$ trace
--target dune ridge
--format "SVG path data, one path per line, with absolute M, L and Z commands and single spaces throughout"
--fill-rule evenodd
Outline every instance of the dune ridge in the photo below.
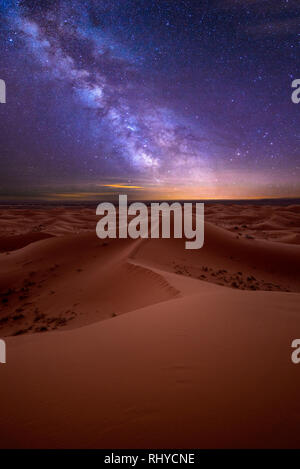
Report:
M 17 224 L 11 228 L 12 236 L 24 236 L 29 242 L 0 253 L 0 335 L 7 341 L 7 364 L 1 367 L 1 415 L 0 448 L 56 447 L 93 448 L 162 448 L 299 447 L 299 369 L 291 361 L 291 341 L 300 334 L 300 246 L 295 242 L 282 242 L 287 235 L 294 238 L 299 206 L 272 207 L 283 234 L 273 239 L 255 236 L 262 211 L 272 219 L 270 207 L 209 207 L 205 230 L 205 245 L 200 251 L 185 251 L 183 240 L 174 239 L 140 240 L 100 240 L 95 237 L 95 215 L 87 209 L 56 209 L 54 222 L 48 208 L 44 214 L 34 212 L 31 228 L 29 222 L 31 210 L 21 210 L 17 217 L 26 217 L 26 231 L 17 234 Z M 43 227 L 33 232 L 50 237 L 33 241 L 28 235 L 29 230 L 39 225 Z M 4 229 L 7 239 L 11 213 L 4 213 Z M 253 230 L 243 227 L 251 222 Z M 295 222 L 285 224 L 287 218 Z M 235 230 L 237 220 L 241 225 Z

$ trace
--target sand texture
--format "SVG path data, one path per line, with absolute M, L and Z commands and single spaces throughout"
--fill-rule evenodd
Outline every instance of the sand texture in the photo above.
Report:
M 184 239 L 99 240 L 94 232 L 97 220 L 94 209 L 81 207 L 29 208 L 2 207 L 0 213 L 0 337 L 5 339 L 7 347 L 7 363 L 0 366 L 0 448 L 163 448 L 300 447 L 300 367 L 291 362 L 291 341 L 300 337 L 300 206 L 232 205 L 207 204 L 205 211 L 205 245 L 198 251 L 184 250 Z

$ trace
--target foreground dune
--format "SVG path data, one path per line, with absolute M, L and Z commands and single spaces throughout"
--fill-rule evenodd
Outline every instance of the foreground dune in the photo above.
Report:
M 146 305 L 170 299 L 177 295 L 178 291 L 167 283 L 164 278 L 145 267 L 133 266 L 127 262 L 129 255 L 140 241 L 120 240 L 105 243 L 99 240 L 94 233 L 71 235 L 49 239 L 30 244 L 24 248 L 13 252 L 8 256 L 2 255 L 0 274 L 0 286 L 2 302 L 0 323 L 2 327 L 2 335 L 16 335 L 36 331 L 54 329 L 64 326 L 76 327 L 112 317 Z
M 138 310 L 107 321 L 70 331 L 31 335 L 7 340 L 8 363 L 1 371 L 1 447 L 103 447 L 107 448 L 168 447 L 188 448 L 196 447 L 298 447 L 300 443 L 299 428 L 300 403 L 298 394 L 300 382 L 299 370 L 290 360 L 290 345 L 299 327 L 299 296 L 295 294 L 271 292 L 251 292 L 229 291 L 219 286 L 203 294 L 195 294 Z
M 186 251 L 182 240 L 117 240 L 101 241 L 95 237 L 94 215 L 85 208 L 76 212 L 56 208 L 56 225 L 49 210 L 25 210 L 17 215 L 26 218 L 26 231 L 18 232 L 11 213 L 5 213 L 0 260 L 0 335 L 7 339 L 7 364 L 0 365 L 1 383 L 0 412 L 1 416 L 0 447 L 32 448 L 37 447 L 149 448 L 238 447 L 299 447 L 300 437 L 298 432 L 300 409 L 298 394 L 300 379 L 298 367 L 291 362 L 291 343 L 300 333 L 299 289 L 300 247 L 296 242 L 284 242 L 284 236 L 294 236 L 299 212 L 296 206 L 272 210 L 284 233 L 276 242 L 236 231 L 235 227 L 239 211 L 231 207 L 209 209 L 218 225 L 206 222 L 204 247 L 198 251 Z M 258 223 L 257 208 L 244 208 L 246 220 Z M 30 232 L 28 219 L 32 211 L 35 229 Z M 283 223 L 293 219 L 293 227 Z M 71 228 L 77 219 L 76 232 Z

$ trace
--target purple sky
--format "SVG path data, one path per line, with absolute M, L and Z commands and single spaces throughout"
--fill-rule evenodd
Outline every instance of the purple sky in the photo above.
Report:
M 0 77 L 7 82 L 7 103 L 0 105 L 1 132 L 0 139 L 1 150 L 0 197 L 61 199 L 99 198 L 121 192 L 129 192 L 134 197 L 146 198 L 266 197 L 300 196 L 300 107 L 291 102 L 292 80 L 300 77 L 300 5 L 299 1 L 265 0 L 156 1 L 152 0 L 18 1 L 1 1 L 1 28 L 0 32 L 1 64 Z M 121 186 L 138 186 L 130 189 Z

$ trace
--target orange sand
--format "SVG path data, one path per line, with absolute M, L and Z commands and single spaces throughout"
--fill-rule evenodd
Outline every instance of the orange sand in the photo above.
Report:
M 291 341 L 300 337 L 300 207 L 226 206 L 209 204 L 206 209 L 205 246 L 199 251 L 185 251 L 183 240 L 99 240 L 95 233 L 96 218 L 94 210 L 85 208 L 1 209 L 0 248 L 0 337 L 6 339 L 8 364 L 0 365 L 0 448 L 49 448 L 161 448 L 300 447 L 300 400 L 300 367 L 291 363 Z

